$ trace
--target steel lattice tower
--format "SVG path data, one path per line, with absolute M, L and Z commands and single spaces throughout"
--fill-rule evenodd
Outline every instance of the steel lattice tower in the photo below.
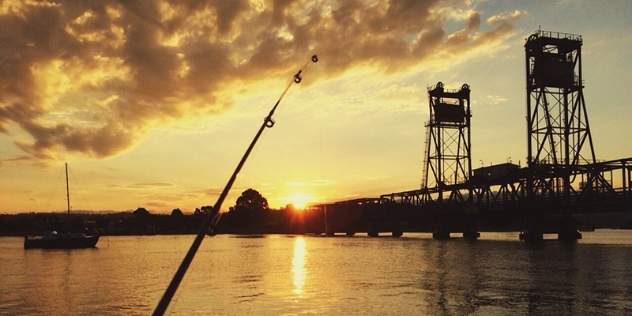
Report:
M 470 89 L 466 83 L 457 91 L 449 91 L 444 89 L 443 85 L 440 81 L 436 86 L 428 89 L 430 115 L 430 119 L 426 126 L 427 132 L 425 166 L 422 181 L 422 188 L 435 188 L 439 194 L 438 201 L 443 200 L 443 188 L 447 185 L 463 183 L 469 179 L 471 175 L 470 115 Z
M 581 66 L 581 54 L 582 38 L 578 35 L 539 31 L 529 36 L 525 43 L 526 59 L 527 118 L 528 138 L 528 154 L 527 159 L 529 170 L 538 170 L 541 176 L 546 168 L 558 178 L 545 180 L 537 175 L 527 182 L 528 194 L 558 194 L 563 192 L 563 196 L 568 196 L 571 189 L 572 177 L 572 166 L 595 163 L 595 156 L 584 99 Z

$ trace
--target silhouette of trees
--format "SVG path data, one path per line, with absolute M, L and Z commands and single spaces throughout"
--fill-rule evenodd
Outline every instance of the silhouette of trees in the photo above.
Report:
M 240 194 L 242 195 L 238 198 L 236 202 L 235 209 L 245 210 L 252 211 L 259 211 L 268 210 L 269 208 L 268 204 L 267 199 L 262 196 L 259 192 L 251 188 L 250 188 Z
M 184 215 L 182 211 L 178 208 L 174 209 L 173 208 L 171 215 L 172 218 L 182 218 Z
M 21 235 L 28 234 L 39 235 L 47 231 L 54 230 L 63 231 L 72 226 L 73 231 L 83 231 L 87 229 L 105 235 L 184 234 L 194 234 L 198 232 L 203 221 L 214 208 L 207 205 L 195 209 L 193 213 L 186 214 L 180 208 L 174 208 L 170 214 L 153 214 L 144 207 L 117 213 L 73 213 L 69 218 L 66 214 L 54 213 L 26 213 L 10 215 L 6 214 L 0 214 L 0 235 Z M 256 190 L 250 188 L 242 192 L 236 200 L 234 205 L 229 208 L 229 212 L 223 214 L 218 225 L 218 233 L 303 233 L 310 218 L 307 211 L 298 211 L 290 204 L 280 209 L 270 209 L 267 199 Z
M 149 211 L 142 207 L 138 207 L 133 213 L 135 220 L 135 227 L 138 233 L 145 234 L 150 233 L 155 233 L 156 229 L 155 225 L 155 221 Z
M 174 208 L 176 209 L 173 209 L 169 218 L 164 224 L 168 226 L 169 228 L 175 232 L 185 231 L 186 227 L 185 218 L 183 212 L 178 208 Z
M 142 207 L 138 207 L 133 213 L 133 215 L 137 218 L 148 218 L 150 214 L 149 211 Z
M 229 212 L 222 217 L 219 224 L 220 231 L 225 230 L 241 232 L 262 232 L 268 229 L 272 224 L 268 202 L 266 198 L 262 196 L 259 192 L 251 188 L 249 188 L 238 197 L 235 205 L 229 208 Z
M 196 208 L 196 210 L 194 212 L 194 216 L 205 217 L 213 210 L 213 207 L 208 205 L 207 206 L 203 206 L 200 208 Z

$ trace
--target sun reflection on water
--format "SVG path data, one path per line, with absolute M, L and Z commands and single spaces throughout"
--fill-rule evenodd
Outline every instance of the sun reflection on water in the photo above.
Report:
M 306 252 L 305 241 L 303 237 L 297 237 L 295 241 L 294 248 L 293 258 L 292 263 L 293 281 L 294 285 L 294 293 L 300 295 L 301 295 L 305 279 L 306 274 L 305 265 Z

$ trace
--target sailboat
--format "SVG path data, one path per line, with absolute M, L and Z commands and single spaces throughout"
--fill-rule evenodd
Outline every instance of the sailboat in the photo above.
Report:
M 48 249 L 66 249 L 89 248 L 94 248 L 99 240 L 99 235 L 95 234 L 91 236 L 88 236 L 83 233 L 76 233 L 72 232 L 62 233 L 54 231 L 37 237 L 31 236 L 25 236 L 24 243 L 24 248 L 27 249 L 35 248 Z M 68 166 L 66 162 L 65 164 L 67 208 L 68 217 L 70 217 L 70 200 L 68 180 Z

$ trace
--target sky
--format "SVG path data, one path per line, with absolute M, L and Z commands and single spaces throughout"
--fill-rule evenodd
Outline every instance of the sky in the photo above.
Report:
M 274 209 L 292 204 L 331 202 L 419 189 L 424 162 L 425 123 L 429 120 L 428 88 L 441 81 L 447 89 L 458 89 L 465 83 L 471 88 L 471 141 L 473 166 L 511 162 L 524 165 L 527 153 L 524 39 L 539 29 L 581 35 L 585 103 L 597 159 L 604 160 L 632 157 L 632 108 L 627 97 L 632 79 L 632 2 L 627 0 L 599 1 L 585 0 L 523 1 L 463 0 L 429 1 L 330 0 L 52 1 L 0 1 L 0 214 L 66 211 L 64 163 L 68 163 L 72 210 L 125 211 L 143 207 L 153 213 L 170 213 L 176 207 L 189 214 L 197 207 L 213 205 L 266 116 L 298 70 L 302 69 L 303 82 L 291 85 L 274 114 L 275 127 L 265 129 L 221 209 L 233 206 L 238 196 L 250 187 L 260 192 Z M 313 54 L 318 54 L 318 63 L 309 62 Z

